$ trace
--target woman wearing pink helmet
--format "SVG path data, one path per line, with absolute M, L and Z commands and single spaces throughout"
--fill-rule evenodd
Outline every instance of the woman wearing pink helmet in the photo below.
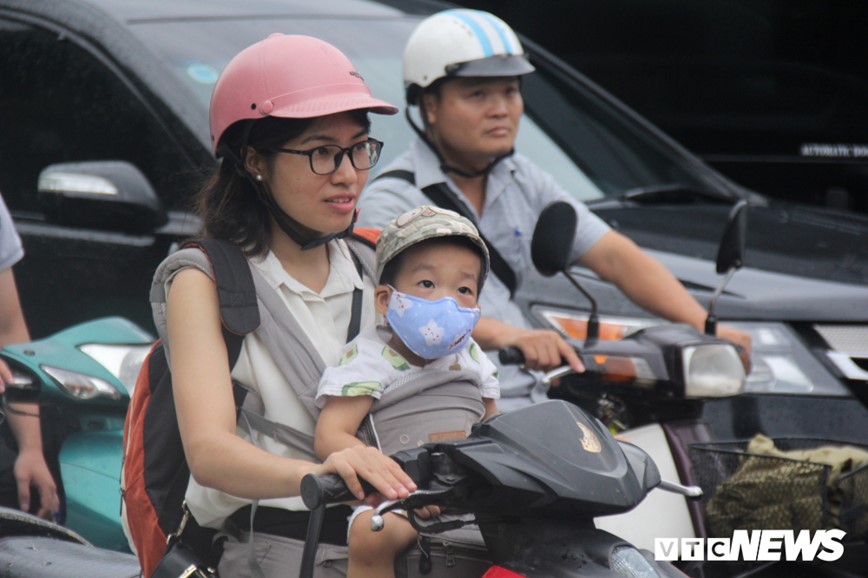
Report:
M 237 421 L 231 381 L 238 381 L 260 399 L 261 414 L 278 424 L 313 435 L 315 419 L 296 392 L 300 378 L 292 373 L 296 358 L 311 358 L 317 367 L 336 364 L 352 324 L 353 295 L 374 290 L 372 280 L 363 272 L 344 237 L 353 229 L 357 201 L 371 168 L 377 161 L 382 143 L 369 137 L 368 113 L 394 114 L 398 109 L 374 97 L 344 53 L 314 37 L 273 35 L 241 52 L 226 66 L 213 91 L 210 120 L 213 151 L 222 158 L 219 168 L 199 194 L 198 205 L 206 237 L 229 240 L 242 248 L 253 273 L 275 291 L 309 340 L 309 347 L 296 346 L 277 360 L 267 332 L 257 329 L 244 338 L 238 360 L 231 369 L 222 330 L 217 290 L 208 267 L 170 257 L 156 274 L 155 285 L 166 294 L 165 307 L 155 304 L 155 318 L 170 357 L 178 422 L 192 476 L 185 499 L 198 524 L 218 529 L 225 540 L 219 571 L 223 576 L 249 576 L 258 562 L 265 576 L 297 576 L 308 515 L 298 496 L 301 478 L 308 473 L 339 473 L 361 498 L 360 476 L 388 497 L 404 496 L 416 487 L 395 463 L 374 449 L 358 447 L 332 454 L 323 464 L 308 461 L 313 451 L 290 447 L 267 436 L 251 433 Z M 345 543 L 345 511 L 326 516 L 319 562 L 347 554 L 334 544 Z M 362 296 L 361 327 L 374 323 L 373 294 Z M 316 576 L 327 576 L 321 565 Z

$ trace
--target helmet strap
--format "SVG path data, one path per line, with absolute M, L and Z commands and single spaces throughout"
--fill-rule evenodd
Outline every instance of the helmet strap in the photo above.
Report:
M 425 131 L 414 122 L 410 113 L 410 107 L 405 107 L 405 116 L 411 127 L 425 144 L 430 148 L 440 162 L 440 170 L 446 174 L 453 173 L 463 178 L 470 179 L 486 177 L 497 164 L 502 160 L 514 154 L 514 148 L 506 153 L 495 157 L 482 171 L 468 172 L 448 164 L 440 152 L 434 144 L 428 137 Z
M 324 245 L 333 240 L 347 237 L 352 233 L 359 213 L 357 209 L 349 226 L 344 230 L 326 235 L 314 236 L 305 235 L 300 231 L 301 225 L 278 206 L 272 195 L 263 182 L 257 181 L 245 170 L 246 178 L 256 191 L 258 197 L 268 210 L 281 230 L 304 251 Z

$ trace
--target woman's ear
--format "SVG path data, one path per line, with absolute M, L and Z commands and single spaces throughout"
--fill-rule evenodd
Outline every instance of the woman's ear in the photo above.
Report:
M 385 316 L 391 296 L 392 289 L 386 285 L 380 284 L 375 287 L 375 308 L 380 315 Z
M 248 146 L 245 150 L 244 157 L 244 169 L 255 179 L 259 181 L 263 180 L 266 175 L 266 165 L 265 158 L 257 151 L 252 147 Z

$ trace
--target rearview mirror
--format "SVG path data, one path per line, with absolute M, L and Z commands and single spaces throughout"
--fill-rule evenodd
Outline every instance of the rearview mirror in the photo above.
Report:
M 550 277 L 561 271 L 567 278 L 588 300 L 591 306 L 587 324 L 586 345 L 593 343 L 599 338 L 599 324 L 596 301 L 590 293 L 586 291 L 570 272 L 572 249 L 577 230 L 578 216 L 574 207 L 565 201 L 556 201 L 546 206 L 541 212 L 534 230 L 531 246 L 531 254 L 534 265 L 541 274 Z
M 40 174 L 38 182 L 38 198 L 48 220 L 67 226 L 115 230 L 124 232 L 143 233 L 152 231 L 168 221 L 168 213 L 146 178 L 134 165 L 124 161 L 90 161 L 49 165 Z
M 531 256 L 535 267 L 542 275 L 551 276 L 567 270 L 571 264 L 570 256 L 577 229 L 578 216 L 573 206 L 563 201 L 557 201 L 546 206 L 540 214 L 533 234 L 531 246 Z
M 705 322 L 705 333 L 709 335 L 717 335 L 717 319 L 714 310 L 717 301 L 735 271 L 742 267 L 743 263 L 746 245 L 747 217 L 747 210 L 748 204 L 747 200 L 743 199 L 735 203 L 730 212 L 725 230 L 722 236 L 718 251 L 716 263 L 716 273 L 727 275 L 709 299 L 708 308 L 708 315 Z
M 721 240 L 716 261 L 716 270 L 717 274 L 723 274 L 732 269 L 739 269 L 743 264 L 746 243 L 747 221 L 747 211 L 748 201 L 743 199 L 737 202 L 730 211 L 729 218 Z

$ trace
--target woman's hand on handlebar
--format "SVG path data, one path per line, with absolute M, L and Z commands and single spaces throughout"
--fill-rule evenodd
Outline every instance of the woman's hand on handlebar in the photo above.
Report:
M 323 464 L 319 465 L 313 473 L 319 475 L 334 473 L 340 475 L 352 493 L 360 500 L 366 499 L 360 478 L 368 482 L 383 496 L 388 499 L 404 499 L 411 492 L 416 490 L 416 485 L 394 460 L 382 453 L 376 448 L 365 446 L 356 446 L 331 453 Z

